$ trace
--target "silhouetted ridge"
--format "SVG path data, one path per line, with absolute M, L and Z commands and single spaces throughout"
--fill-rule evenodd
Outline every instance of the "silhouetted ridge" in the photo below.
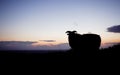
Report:
M 105 48 L 100 50 L 100 51 L 99 55 L 102 56 L 120 56 L 120 43 L 116 45 L 114 45 L 111 47 Z

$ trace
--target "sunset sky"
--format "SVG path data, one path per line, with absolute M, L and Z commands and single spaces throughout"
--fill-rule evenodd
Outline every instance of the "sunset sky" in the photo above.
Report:
M 108 33 L 107 28 L 117 25 L 120 25 L 120 0 L 0 0 L 0 41 L 0 45 L 4 45 L 1 42 L 7 42 L 7 46 L 11 46 L 11 44 L 9 43 L 8 45 L 8 41 L 11 42 L 11 43 L 20 42 L 24 43 L 26 42 L 30 43 L 31 49 L 37 46 L 39 50 L 40 49 L 49 49 L 47 48 L 56 49 L 64 49 L 65 47 L 68 48 L 69 46 L 65 44 L 68 43 L 67 36 L 65 33 L 67 30 L 75 30 L 79 33 L 81 34 L 88 33 L 93 33 L 98 34 L 101 36 L 102 40 L 102 45 L 106 43 L 108 44 L 111 43 L 115 43 L 120 42 L 120 32 L 116 33 L 117 32 L 109 32 Z M 14 44 L 12 44 L 13 49 L 14 48 Z

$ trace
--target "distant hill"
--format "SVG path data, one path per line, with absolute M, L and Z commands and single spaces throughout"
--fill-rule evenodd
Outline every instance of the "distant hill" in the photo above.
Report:
M 100 50 L 99 53 L 100 56 L 120 56 L 120 43 L 116 45 L 114 45 L 111 47 L 105 48 Z
M 116 44 L 118 45 L 115 45 L 111 47 L 103 49 L 97 50 L 97 54 L 96 52 L 91 53 L 93 52 L 88 52 L 88 54 L 86 53 L 80 53 L 73 50 L 72 52 L 72 50 L 64 51 L 57 51 L 59 50 L 55 51 L 48 52 L 34 51 L 29 51 L 31 52 L 27 51 L 29 52 L 25 51 L 0 51 L 0 58 L 1 62 L 0 63 L 26 63 L 24 62 L 29 63 L 42 63 L 46 62 L 46 63 L 50 62 L 53 63 L 57 62 L 55 63 L 64 63 L 62 62 L 71 63 L 69 62 L 73 63 L 71 62 L 75 63 L 77 62 L 78 64 L 82 62 L 85 63 L 83 62 L 88 62 L 92 61 L 93 62 L 95 61 L 100 62 L 111 61 L 113 60 L 118 62 L 119 61 L 120 51 L 120 44 Z M 87 52 L 89 49 L 88 47 L 88 49 Z M 114 59 L 111 59 L 112 58 Z

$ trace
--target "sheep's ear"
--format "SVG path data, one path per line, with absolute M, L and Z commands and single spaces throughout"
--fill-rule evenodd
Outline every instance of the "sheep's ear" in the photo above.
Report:
M 78 31 L 73 31 L 73 33 L 76 33 Z
M 66 31 L 66 33 L 70 33 L 72 31 Z
M 66 31 L 67 35 L 69 35 L 71 31 Z

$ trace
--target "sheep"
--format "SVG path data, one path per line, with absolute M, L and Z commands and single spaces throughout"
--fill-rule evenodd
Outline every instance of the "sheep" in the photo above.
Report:
M 67 31 L 66 34 L 67 32 L 69 44 L 72 49 L 77 52 L 82 52 L 86 53 L 86 52 L 90 53 L 94 53 L 95 51 L 99 50 L 99 48 L 101 43 L 101 39 L 100 35 L 94 34 L 78 34 L 77 31 Z

